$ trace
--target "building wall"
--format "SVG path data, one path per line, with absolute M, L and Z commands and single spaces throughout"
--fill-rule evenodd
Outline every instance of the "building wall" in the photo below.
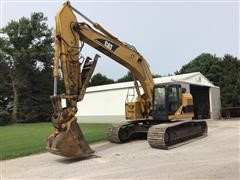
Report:
M 220 93 L 220 88 L 216 87 L 212 87 L 209 89 L 209 93 L 210 109 L 210 115 L 211 119 L 220 119 L 221 115 L 221 108 Z
M 108 116 L 117 115 L 124 115 L 125 112 L 124 107 L 126 97 L 127 93 L 127 89 L 112 89 L 114 90 L 110 90 L 93 92 L 86 93 L 86 94 L 82 102 L 78 103 L 78 107 L 79 111 L 78 111 L 77 115 L 87 116 L 91 115 L 93 116 L 97 116 L 110 115 Z
M 118 123 L 125 122 L 125 104 L 126 98 L 128 94 L 128 89 L 134 86 L 133 82 L 129 82 L 127 83 L 120 83 L 116 84 L 93 87 L 88 88 L 83 101 L 78 103 L 78 111 L 76 115 L 79 122 L 100 123 Z M 220 99 L 220 89 L 212 84 L 200 73 L 193 73 L 189 74 L 181 75 L 171 77 L 167 77 L 159 78 L 154 79 L 155 83 L 176 83 L 180 84 L 185 88 L 187 92 L 190 92 L 190 84 L 202 86 L 206 86 L 210 87 L 209 90 L 209 94 L 210 108 L 211 118 L 219 118 L 220 114 L 220 106 L 221 108 Z M 133 94 L 131 89 L 129 94 Z M 176 78 L 180 76 L 182 78 Z M 131 97 L 128 98 L 131 100 Z
M 124 87 L 126 88 L 114 89 L 99 91 L 95 91 L 87 92 L 84 97 L 83 101 L 79 102 L 78 105 L 78 111 L 76 115 L 78 117 L 78 121 L 80 122 L 97 123 L 118 123 L 125 122 L 125 103 L 128 92 L 129 90 L 129 94 L 134 94 L 133 89 L 130 87 Z M 181 83 L 182 87 L 186 88 L 187 93 L 188 92 L 190 91 L 189 84 L 185 83 Z M 131 101 L 132 97 L 130 95 L 127 100 Z M 133 83 L 132 86 L 133 88 Z M 136 91 L 135 94 L 136 96 Z
M 123 115 L 112 115 L 114 116 L 106 115 L 95 116 L 89 115 L 90 116 L 85 116 L 79 115 L 81 116 L 77 116 L 78 122 L 83 123 L 106 123 L 113 124 L 122 123 L 126 122 L 125 116 Z
M 128 91 L 128 88 L 123 88 L 121 89 L 117 89 L 101 91 L 93 92 L 87 92 L 82 102 L 78 103 L 78 111 L 76 115 L 78 117 L 78 121 L 80 122 L 99 123 L 113 123 L 124 122 L 125 120 L 125 102 Z
M 180 83 L 182 88 L 185 88 L 187 90 L 185 91 L 189 93 L 190 91 L 190 85 L 186 83 Z

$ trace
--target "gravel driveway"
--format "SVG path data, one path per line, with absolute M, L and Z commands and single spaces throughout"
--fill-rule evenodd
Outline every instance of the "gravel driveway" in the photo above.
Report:
M 145 140 L 141 140 L 122 144 L 113 144 L 106 142 L 91 145 L 96 152 L 96 157 L 88 159 L 83 159 L 71 160 L 67 159 L 47 153 L 40 154 L 11 160 L 1 161 L 1 179 L 90 179 L 176 179 L 240 179 L 239 159 L 240 150 L 239 141 L 240 133 L 239 131 L 240 119 L 232 120 L 208 120 L 209 130 L 208 137 L 199 140 L 171 150 L 160 150 L 151 148 Z

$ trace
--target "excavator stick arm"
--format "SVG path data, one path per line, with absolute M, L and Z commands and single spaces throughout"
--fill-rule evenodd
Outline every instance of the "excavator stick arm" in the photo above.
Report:
M 47 148 L 49 152 L 67 157 L 77 157 L 88 156 L 94 152 L 87 143 L 79 126 L 75 115 L 77 112 L 77 102 L 83 99 L 87 87 L 90 79 L 96 66 L 99 55 L 95 56 L 94 60 L 88 57 L 85 61 L 82 68 L 79 59 L 79 54 L 81 49 L 79 41 L 80 41 L 78 33 L 73 31 L 73 26 L 76 22 L 76 18 L 73 13 L 69 2 L 65 2 L 58 12 L 56 16 L 55 44 L 54 47 L 55 51 L 54 56 L 54 68 L 53 72 L 54 80 L 54 94 L 51 98 L 54 111 L 52 118 L 52 122 L 55 128 L 55 130 L 48 138 Z M 59 66 L 61 67 L 65 88 L 65 95 L 57 95 L 57 81 L 59 74 Z M 62 107 L 62 99 L 66 99 L 66 107 Z

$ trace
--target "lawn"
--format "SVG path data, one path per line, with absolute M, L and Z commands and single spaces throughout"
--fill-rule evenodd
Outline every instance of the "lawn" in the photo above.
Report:
M 9 159 L 27 155 L 34 154 L 46 151 L 45 149 L 47 137 L 53 132 L 53 127 L 51 123 L 35 123 L 31 124 L 16 124 L 8 126 L 0 126 L 0 160 Z M 109 125 L 110 124 L 84 124 L 82 122 L 80 126 L 82 130 L 88 143 L 91 143 L 103 140 L 106 140 L 106 131 Z

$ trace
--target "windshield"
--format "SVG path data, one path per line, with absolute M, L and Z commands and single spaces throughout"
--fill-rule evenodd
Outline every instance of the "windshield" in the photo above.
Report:
M 154 110 L 157 111 L 166 111 L 166 105 L 165 96 L 166 98 L 165 93 L 165 87 L 156 87 L 154 90 Z

